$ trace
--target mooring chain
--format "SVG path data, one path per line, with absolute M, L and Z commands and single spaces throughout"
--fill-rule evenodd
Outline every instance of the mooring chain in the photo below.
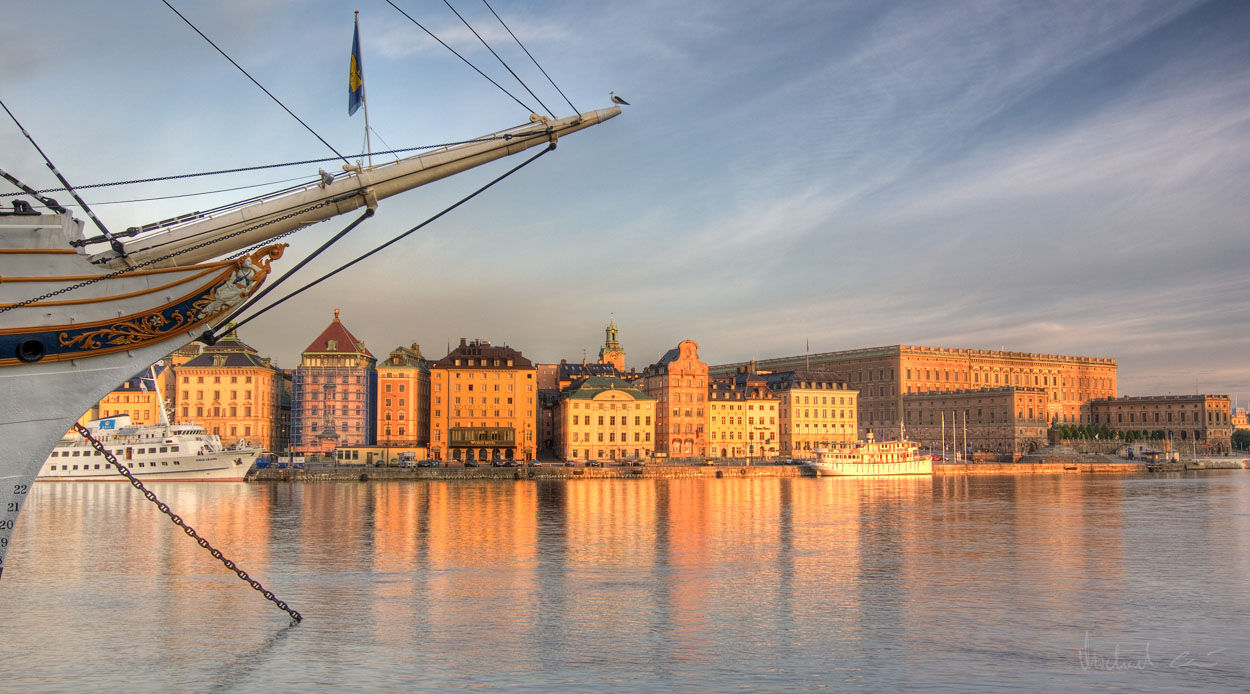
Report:
M 99 441 L 80 423 L 75 423 L 75 431 L 83 436 L 94 449 L 101 454 L 137 489 L 162 512 L 203 548 L 209 550 L 210 554 L 266 598 L 288 614 L 297 623 L 303 620 L 299 612 L 291 608 L 283 601 L 279 599 L 259 582 L 251 577 L 198 534 L 195 529 L 188 525 L 138 479 Z

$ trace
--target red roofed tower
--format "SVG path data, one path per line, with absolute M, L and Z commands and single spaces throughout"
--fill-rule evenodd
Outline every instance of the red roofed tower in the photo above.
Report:
M 300 366 L 294 372 L 291 434 L 293 451 L 298 454 L 328 453 L 338 446 L 372 444 L 375 438 L 375 427 L 373 413 L 376 408 L 376 360 L 364 345 L 340 321 L 339 310 L 335 308 L 333 320 L 303 352 Z

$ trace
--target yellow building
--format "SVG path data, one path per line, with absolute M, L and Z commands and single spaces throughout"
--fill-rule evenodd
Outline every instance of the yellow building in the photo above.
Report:
M 283 452 L 288 444 L 289 413 L 282 408 L 285 375 L 253 348 L 240 340 L 236 332 L 232 330 L 214 345 L 204 348 L 202 352 L 174 369 L 177 395 L 174 418 L 176 422 L 199 424 L 209 432 L 220 436 L 224 444 L 231 445 L 241 440 L 250 445 L 277 452 Z
M 774 373 L 762 373 L 775 396 L 779 398 L 779 454 L 783 457 L 813 458 L 812 450 L 827 442 L 853 442 L 859 439 L 857 417 L 859 392 L 850 388 L 834 372 L 819 370 L 805 370 Z
M 723 458 L 772 459 L 780 453 L 780 428 L 779 413 L 782 399 L 771 392 L 764 377 L 754 373 L 743 373 L 739 379 L 716 379 L 709 386 L 709 455 Z
M 555 411 L 554 423 L 557 455 L 563 460 L 577 462 L 599 461 L 612 462 L 650 458 L 654 450 L 654 428 L 656 400 L 625 381 L 612 377 L 593 376 L 571 386 L 562 393 Z
M 99 401 L 97 407 L 85 414 L 82 421 L 119 415 L 128 415 L 132 423 L 138 425 L 150 425 L 160 423 L 160 399 L 164 396 L 165 406 L 169 408 L 173 400 L 171 396 L 173 383 L 167 360 L 162 360 L 156 364 L 122 384 Z M 152 370 L 156 375 L 153 381 Z
M 397 347 L 378 365 L 377 446 L 426 446 L 429 437 L 430 373 L 431 362 L 423 358 L 418 344 L 414 343 L 409 347 Z
M 431 425 L 429 449 L 432 458 L 456 461 L 472 460 L 498 463 L 533 460 L 536 452 L 536 368 L 519 351 L 505 346 L 495 347 L 488 342 L 476 340 L 470 343 L 462 338 L 459 346 L 431 367 Z

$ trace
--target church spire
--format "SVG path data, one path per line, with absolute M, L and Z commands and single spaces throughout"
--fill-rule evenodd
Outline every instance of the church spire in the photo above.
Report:
M 612 364 L 620 373 L 625 371 L 625 353 L 618 340 L 618 329 L 614 320 L 614 314 L 610 314 L 610 321 L 605 330 L 605 342 L 599 353 L 599 364 Z

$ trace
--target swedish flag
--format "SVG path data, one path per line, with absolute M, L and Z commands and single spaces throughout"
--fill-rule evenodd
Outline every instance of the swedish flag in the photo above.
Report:
M 363 73 L 360 50 L 358 16 L 355 21 L 354 35 L 350 58 L 349 73 L 349 101 L 348 110 L 349 116 L 353 115 L 359 108 L 364 101 Z

